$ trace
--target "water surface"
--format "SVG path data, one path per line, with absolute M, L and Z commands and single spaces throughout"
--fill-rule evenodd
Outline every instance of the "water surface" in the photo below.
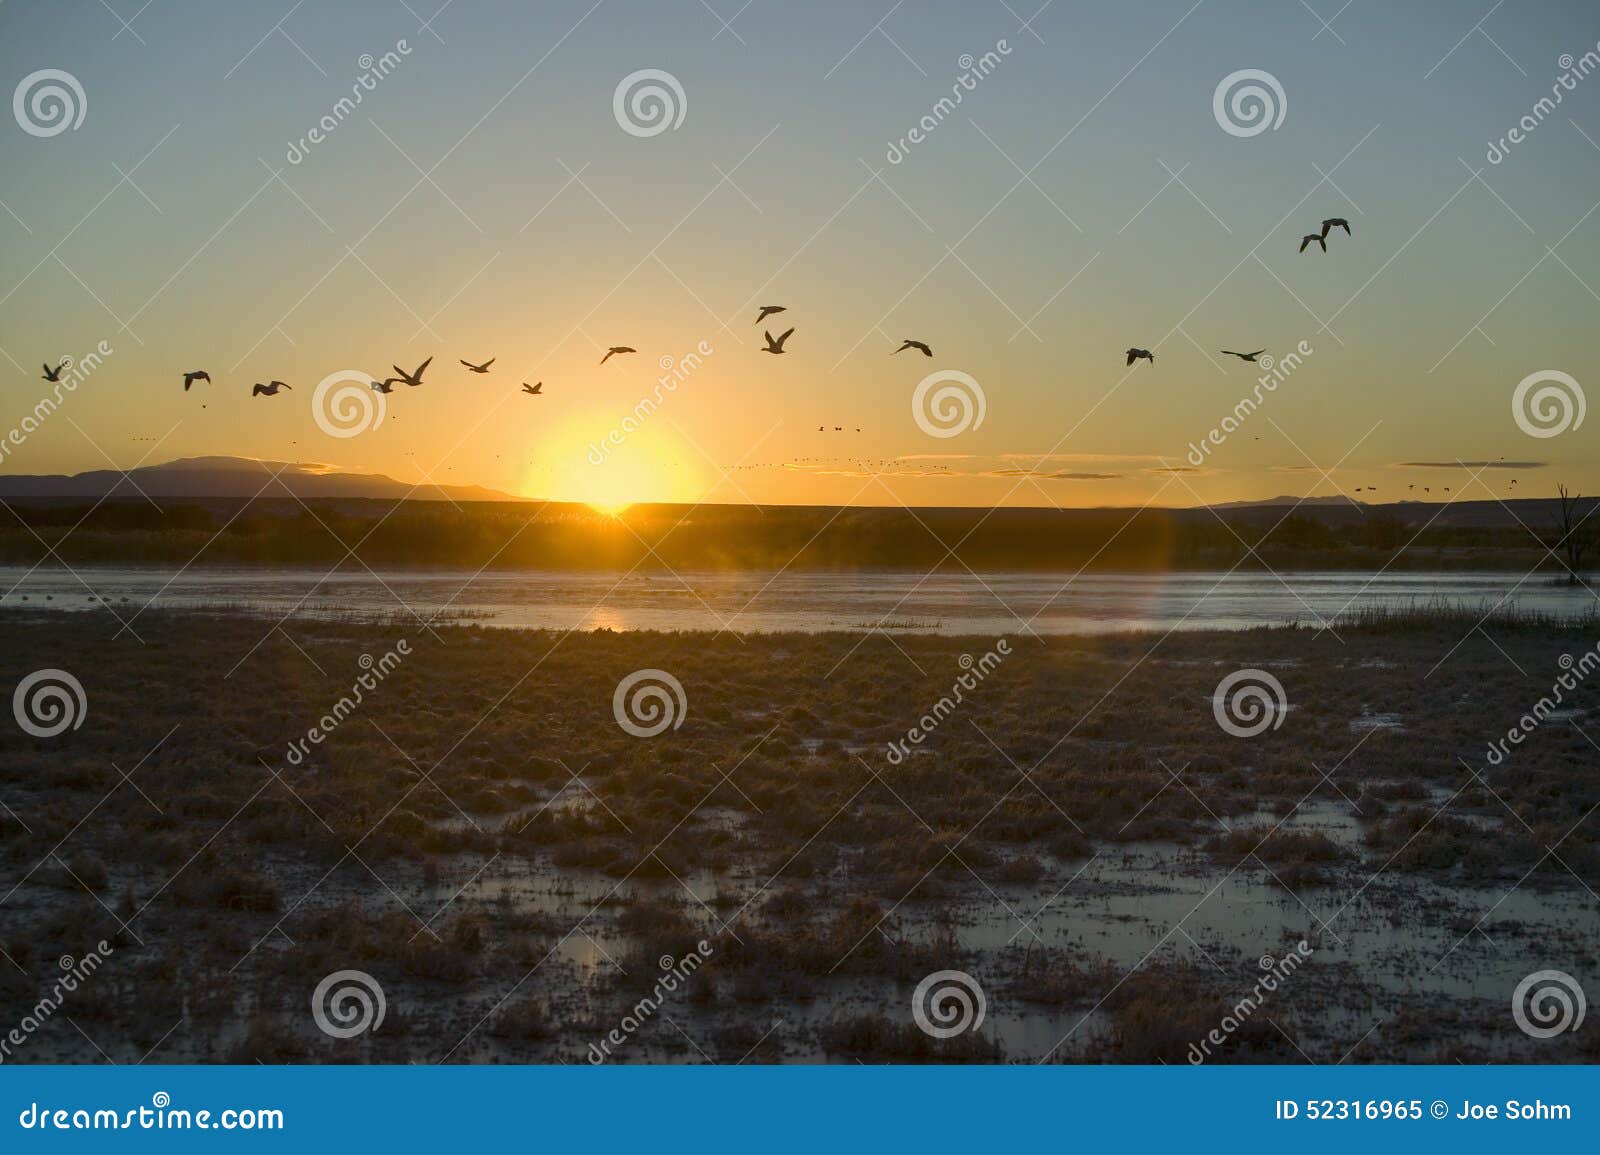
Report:
M 1445 603 L 1486 610 L 1491 606 L 1579 616 L 1600 608 L 1590 590 L 1556 585 L 1548 574 L 1483 573 L 1447 574 L 1333 572 L 1121 574 L 834 572 L 760 572 L 690 571 L 676 574 L 534 571 L 391 571 L 243 568 L 174 569 L 88 566 L 73 569 L 0 566 L 0 612 L 100 612 L 101 598 L 124 620 L 148 607 L 171 611 L 226 607 L 277 617 L 323 618 L 349 614 L 400 614 L 432 621 L 467 619 L 498 627 L 595 630 L 891 631 L 940 634 L 1093 634 L 1135 629 L 1234 629 L 1291 623 L 1321 626 L 1344 612 Z

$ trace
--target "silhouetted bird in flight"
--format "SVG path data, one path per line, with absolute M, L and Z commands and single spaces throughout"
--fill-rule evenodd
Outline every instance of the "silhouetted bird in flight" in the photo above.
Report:
M 44 370 L 43 379 L 49 382 L 59 382 L 61 373 L 67 366 L 67 362 L 64 361 L 53 369 L 47 364 L 42 365 Z
M 920 341 L 909 339 L 905 339 L 903 343 L 892 355 L 911 349 L 915 349 L 921 351 L 925 356 L 932 357 L 933 353 L 929 345 Z
M 756 319 L 755 324 L 759 326 L 770 315 L 786 311 L 786 306 L 762 306 Z
M 522 383 L 522 391 L 530 395 L 538 395 L 542 393 L 542 381 L 533 386 L 529 386 L 526 382 Z
M 403 383 L 413 387 L 419 386 L 423 383 L 422 378 L 424 372 L 431 363 L 432 355 L 426 360 L 420 364 L 413 373 L 408 373 L 397 365 L 392 366 L 398 376 L 386 379 L 384 384 Z
M 1331 230 L 1336 227 L 1341 227 L 1346 231 L 1347 235 L 1352 235 L 1348 221 L 1344 218 L 1327 218 L 1322 223 L 1320 237 L 1325 238 Z
M 490 366 L 494 363 L 495 358 L 491 358 L 480 365 L 475 364 L 461 359 L 460 363 L 471 371 L 480 374 L 488 374 Z
M 638 351 L 632 347 L 620 346 L 614 346 L 609 348 L 607 352 L 602 358 L 600 363 L 602 365 L 614 355 L 633 353 Z
M 783 346 L 785 341 L 796 330 L 792 327 L 774 339 L 769 331 L 764 331 L 766 345 L 763 351 L 773 354 L 781 354 L 785 352 Z
M 393 386 L 388 379 L 384 381 L 375 381 L 371 382 L 372 389 L 383 394 L 389 394 L 393 392 Z
M 252 396 L 263 395 L 276 395 L 280 389 L 292 389 L 292 386 L 280 381 L 275 380 L 267 384 L 255 383 L 252 392 Z
M 1260 355 L 1266 351 L 1263 348 L 1253 352 L 1245 353 L 1228 350 L 1220 350 L 1223 354 L 1235 356 L 1247 362 L 1255 362 Z
M 193 371 L 184 373 L 184 390 L 187 392 L 194 381 L 201 380 L 211 384 L 211 379 L 208 372 L 204 371 Z
M 1153 365 L 1154 359 L 1153 354 L 1149 350 L 1136 348 L 1129 348 L 1126 352 L 1126 362 L 1127 366 L 1131 366 L 1139 359 L 1146 359 Z
M 1323 252 L 1326 252 L 1326 242 L 1324 234 L 1308 234 L 1303 236 L 1299 249 L 1302 254 L 1310 243 L 1315 242 L 1319 244 Z

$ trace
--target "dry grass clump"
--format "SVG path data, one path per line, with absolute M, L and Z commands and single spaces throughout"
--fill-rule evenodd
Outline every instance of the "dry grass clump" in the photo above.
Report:
M 1212 1030 L 1221 1030 L 1226 1018 L 1238 1024 L 1221 1046 L 1213 1046 L 1206 1062 L 1291 1062 L 1299 1059 L 1291 1045 L 1267 1020 L 1275 1008 L 1264 1004 L 1247 1015 L 1236 1014 L 1229 992 L 1191 966 L 1176 966 L 1153 972 L 1142 971 L 1130 977 L 1105 1000 L 1111 1026 L 1102 1057 L 1119 1063 L 1190 1063 L 1191 1047 L 1203 1043 Z
M 1334 880 L 1333 866 L 1353 860 L 1355 856 L 1323 832 L 1290 829 L 1280 826 L 1274 828 L 1260 827 L 1233 830 L 1213 837 L 1206 845 L 1215 859 L 1232 864 L 1249 857 L 1265 864 L 1279 884 L 1294 890 L 1302 885 L 1322 885 Z

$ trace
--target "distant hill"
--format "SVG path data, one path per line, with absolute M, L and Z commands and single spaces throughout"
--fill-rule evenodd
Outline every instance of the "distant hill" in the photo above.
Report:
M 1555 498 L 1509 498 L 1502 500 L 1406 500 L 1371 504 L 1344 495 L 1303 499 L 1288 497 L 1225 503 L 1193 509 L 1170 511 L 1177 517 L 1228 515 L 1228 519 L 1243 524 L 1270 525 L 1288 516 L 1332 526 L 1357 526 L 1375 519 L 1387 519 L 1412 528 L 1464 529 L 1468 528 L 1548 530 L 1557 520 L 1560 502 Z M 1589 497 L 1579 498 L 1579 516 L 1587 518 L 1599 499 Z
M 379 474 L 345 473 L 327 465 L 258 460 L 223 456 L 185 458 L 126 471 L 94 470 L 72 475 L 0 475 L 0 498 L 28 499 L 73 498 L 155 498 L 302 499 L 403 499 L 466 502 L 523 500 L 501 492 L 476 486 L 413 485 Z
M 1342 495 L 1299 498 L 1289 495 L 1281 495 L 1276 497 L 1256 500 L 1243 500 L 1212 504 L 1209 509 L 1231 509 L 1274 506 L 1316 506 L 1339 505 L 1355 508 L 1362 504 L 1357 499 Z

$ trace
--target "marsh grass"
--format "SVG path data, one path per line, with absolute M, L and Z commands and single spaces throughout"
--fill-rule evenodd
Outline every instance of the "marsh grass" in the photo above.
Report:
M 1429 599 L 1406 606 L 1376 606 L 1347 611 L 1331 623 L 1335 630 L 1380 634 L 1454 632 L 1464 634 L 1479 628 L 1495 633 L 1572 634 L 1587 637 L 1592 645 L 1600 636 L 1600 610 L 1579 614 L 1561 614 L 1487 601 L 1475 604 L 1452 600 Z
M 1281 889 L 1286 911 L 1329 910 L 1382 869 L 1384 885 L 1365 892 L 1397 926 L 1417 919 L 1416 889 L 1445 894 L 1463 880 L 1559 897 L 1600 886 L 1600 825 L 1573 822 L 1600 802 L 1593 748 L 1574 726 L 1547 720 L 1502 767 L 1484 765 L 1484 743 L 1518 719 L 1581 627 L 1523 614 L 1498 622 L 1427 613 L 1368 618 L 1339 637 L 1298 629 L 1172 635 L 1153 652 L 1148 635 L 1026 640 L 914 757 L 892 765 L 886 746 L 943 693 L 968 639 L 842 635 L 562 634 L 454 626 L 426 636 L 408 619 L 295 622 L 265 637 L 256 618 L 152 612 L 119 640 L 100 615 L 0 621 L 0 684 L 47 665 L 77 672 L 91 703 L 83 725 L 53 741 L 11 736 L 0 749 L 0 797 L 28 826 L 0 821 L 2 944 L 21 969 L 0 965 L 0 1010 L 21 1015 L 56 958 L 115 937 L 116 961 L 83 1005 L 99 1045 L 132 1062 L 181 1022 L 152 1060 L 581 1059 L 585 1044 L 614 1025 L 616 1008 L 704 937 L 717 949 L 669 1014 L 719 1055 L 784 1019 L 756 1056 L 931 1061 L 1032 1058 L 998 1036 L 938 1047 L 908 1021 L 905 992 L 930 971 L 955 967 L 983 974 L 994 1009 L 1068 1015 L 1062 1033 L 1098 1003 L 1097 1024 L 1054 1058 L 1174 1062 L 1230 989 L 1157 956 L 1119 986 L 1127 965 L 1052 943 L 976 946 L 966 931 L 974 916 L 1076 901 L 1103 862 L 1151 845 L 1173 852 L 1171 871 L 1221 877 L 1231 870 Z M 383 979 L 393 1016 L 363 1052 L 332 1050 L 304 1009 L 320 977 L 353 966 Z M 1274 670 L 1294 707 L 1280 728 L 1243 741 L 1216 726 L 1210 699 L 1222 674 L 1245 665 Z M 689 699 L 684 725 L 647 741 L 623 733 L 612 714 L 612 692 L 623 675 L 648 666 L 672 671 Z M 416 651 L 299 765 L 283 754 L 347 687 L 359 654 L 382 652 L 404 635 Z M 1442 978 L 1382 992 L 1347 979 L 1352 1004 L 1448 1002 Z M 668 1025 L 624 1057 L 699 1060 Z M 1369 1045 L 1363 1057 L 1397 1059 L 1436 1050 L 1441 1036 Z M 1304 824 L 1309 805 L 1337 808 L 1357 833 L 1336 838 Z M 1349 723 L 1376 708 L 1402 716 L 1406 727 L 1353 736 Z M 1220 946 L 1253 960 L 1268 930 L 1251 923 Z M 1279 1042 L 1244 1032 L 1228 1055 L 1285 1057 Z M 99 1060 L 64 1024 L 49 1054 Z M 1071 917 L 1092 920 L 1108 894 L 1091 889 Z M 1479 908 L 1428 910 L 1473 925 Z M 1558 839 L 1561 861 L 1534 868 Z M 1582 907 L 1573 926 L 1599 930 Z

